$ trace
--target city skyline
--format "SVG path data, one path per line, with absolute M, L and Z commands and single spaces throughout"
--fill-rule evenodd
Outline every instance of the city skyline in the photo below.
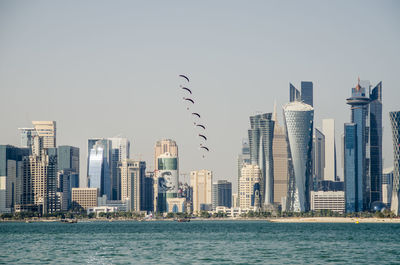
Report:
M 158 5 L 126 3 L 118 7 L 103 3 L 95 6 L 88 3 L 75 3 L 74 7 L 57 3 L 22 5 L 6 1 L 0 4 L 0 33 L 4 40 L 0 45 L 0 89 L 7 100 L 0 107 L 2 137 L 0 143 L 19 146 L 18 128 L 31 126 L 31 120 L 53 120 L 57 122 L 57 144 L 80 147 L 81 180 L 85 178 L 88 139 L 93 137 L 108 138 L 121 134 L 131 141 L 131 155 L 142 155 L 150 170 L 153 166 L 153 145 L 158 139 L 173 138 L 180 147 L 180 173 L 205 168 L 213 171 L 213 178 L 231 181 L 235 190 L 237 175 L 237 155 L 248 129 L 248 118 L 258 111 L 272 113 L 274 98 L 278 101 L 278 121 L 283 125 L 282 106 L 289 101 L 288 89 L 291 82 L 297 88 L 302 80 L 313 82 L 314 127 L 322 128 L 322 119 L 335 118 L 338 161 L 337 170 L 339 176 L 343 177 L 339 145 L 344 123 L 350 120 L 344 99 L 350 96 L 349 89 L 355 85 L 358 76 L 375 84 L 383 80 L 383 148 L 384 168 L 393 166 L 393 155 L 391 134 L 388 112 L 398 110 L 398 97 L 396 63 L 400 58 L 397 48 L 400 44 L 398 27 L 400 20 L 396 15 L 400 4 L 389 1 L 378 3 L 368 1 L 347 3 L 343 1 L 335 4 L 312 2 L 297 3 L 291 2 L 276 4 L 257 2 L 252 5 L 215 3 L 212 9 L 200 4 L 162 3 Z M 199 109 L 207 124 L 210 152 L 206 159 L 202 159 L 198 151 L 198 142 L 190 128 L 190 119 L 181 101 L 178 77 L 182 73 L 189 75 Z M 352 19 L 357 12 L 374 19 L 359 21 Z M 336 18 L 332 8 L 342 15 Z M 135 116 L 135 123 L 126 121 Z M 202 39 L 214 39 L 209 44 Z M 378 41 L 365 41 L 367 37 Z

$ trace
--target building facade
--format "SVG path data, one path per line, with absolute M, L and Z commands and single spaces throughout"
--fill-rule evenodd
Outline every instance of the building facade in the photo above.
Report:
M 198 213 L 202 210 L 212 210 L 212 172 L 208 170 L 200 170 L 196 171 L 190 171 L 190 184 L 193 189 L 193 212 Z
M 242 167 L 246 164 L 251 164 L 250 153 L 250 147 L 249 142 L 247 139 L 243 139 L 242 141 L 242 145 L 241 152 L 238 156 L 238 164 L 237 183 L 238 183 L 237 190 L 238 194 L 240 193 L 239 186 L 240 179 L 241 175 L 241 171 Z
M 73 208 L 77 207 L 81 207 L 86 210 L 90 208 L 97 207 L 98 205 L 99 189 L 97 188 L 73 188 L 72 191 L 72 202 Z
M 56 122 L 54 121 L 32 121 L 32 123 L 34 127 L 36 135 L 40 137 L 42 140 L 43 144 L 43 148 L 55 148 L 56 146 Z
M 272 119 L 272 113 L 265 113 L 252 116 L 250 118 L 251 129 L 248 130 L 248 134 L 250 146 L 250 160 L 253 165 L 258 165 L 262 173 L 260 184 L 261 198 L 261 203 L 264 205 L 269 205 L 273 204 L 274 194 L 274 178 L 273 146 L 274 126 L 274 122 Z
M 121 200 L 124 202 L 129 200 L 128 210 L 133 211 L 139 211 L 144 210 L 145 206 L 145 177 L 146 163 L 143 161 L 138 161 L 131 159 L 125 159 L 118 164 L 119 174 L 118 174 L 121 181 Z
M 324 210 L 330 210 L 334 212 L 343 213 L 344 213 L 345 209 L 345 195 L 343 191 L 312 191 L 311 194 L 311 210 L 315 211 Z
M 345 168 L 346 202 L 346 211 L 349 212 L 355 211 L 356 212 L 367 210 L 369 208 L 371 197 L 371 186 L 369 180 L 369 176 L 368 167 L 369 161 L 367 157 L 367 146 L 368 140 L 367 133 L 368 110 L 369 98 L 365 86 L 369 87 L 369 83 L 363 86 L 358 82 L 357 86 L 352 89 L 352 96 L 346 100 L 351 107 L 351 124 L 345 124 L 345 150 L 348 151 L 348 157 L 345 156 Z M 356 153 L 353 154 L 349 151 L 353 148 Z M 352 136 L 354 128 L 355 135 Z M 350 133 L 346 135 L 346 131 Z M 353 155 L 355 159 L 353 161 Z M 351 146 L 346 146 L 348 144 Z
M 116 137 L 107 139 L 111 141 L 112 150 L 111 148 L 111 170 L 112 196 L 113 200 L 121 200 L 121 181 L 118 174 L 118 163 L 126 159 L 130 159 L 130 141 L 126 138 L 121 138 Z
M 239 207 L 245 209 L 250 209 L 250 207 L 260 207 L 260 202 L 257 202 L 261 196 L 261 194 L 255 194 L 255 190 L 259 189 L 262 176 L 262 172 L 258 165 L 251 164 L 245 165 L 242 169 L 241 177 L 239 185 L 240 185 L 239 203 Z M 260 192 L 260 190 L 257 191 Z
M 400 215 L 399 203 L 400 205 L 400 188 L 399 190 L 400 185 L 399 181 L 400 175 L 400 111 L 397 111 L 389 113 L 391 124 L 392 131 L 393 147 L 393 152 L 394 156 L 393 163 L 393 186 L 391 204 L 391 209 L 396 215 Z
M 212 200 L 213 210 L 215 210 L 217 206 L 225 206 L 229 208 L 233 207 L 232 206 L 232 183 L 227 181 L 228 180 L 217 180 L 219 181 L 213 183 L 212 190 L 213 197 Z
M 320 184 L 324 179 L 325 157 L 325 136 L 319 129 L 315 128 L 315 132 L 313 138 L 313 188 L 315 191 L 319 189 Z
M 282 198 L 285 198 L 287 196 L 288 178 L 288 164 L 287 143 L 286 136 L 285 127 L 280 125 L 277 119 L 277 115 L 276 104 L 274 107 L 274 113 L 271 119 L 275 122 L 274 126 L 273 149 L 273 159 L 274 167 L 273 165 L 274 187 L 274 203 L 282 206 Z
M 105 194 L 110 201 L 112 198 L 112 178 L 111 155 L 111 150 L 112 146 L 110 140 L 101 138 L 88 139 L 88 167 L 87 165 L 88 173 L 88 187 L 93 188 L 98 188 L 101 196 Z
M 325 144 L 324 151 L 324 169 L 323 180 L 337 181 L 336 162 L 336 153 L 335 130 L 335 123 L 334 119 L 322 119 L 322 131 L 324 135 Z
M 313 132 L 314 110 L 310 105 L 298 101 L 289 103 L 284 106 L 284 115 L 291 160 L 293 167 L 293 173 L 288 176 L 293 179 L 293 185 L 288 184 L 289 188 L 287 202 L 289 203 L 287 209 L 291 211 L 304 212 L 310 210 L 310 192 L 312 188 L 312 146 Z

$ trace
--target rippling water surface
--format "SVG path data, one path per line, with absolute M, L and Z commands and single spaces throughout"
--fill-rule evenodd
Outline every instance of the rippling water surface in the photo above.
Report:
M 187 223 L 161 221 L 159 222 L 93 222 L 72 224 L 56 223 L 0 223 L 0 263 L 8 264 L 47 263 L 52 264 L 61 263 L 122 264 L 130 263 L 175 264 L 211 263 L 216 264 L 248 263 L 271 264 L 327 264 L 361 263 L 370 264 L 400 264 L 400 224 L 364 224 L 270 223 L 262 221 L 194 221 Z

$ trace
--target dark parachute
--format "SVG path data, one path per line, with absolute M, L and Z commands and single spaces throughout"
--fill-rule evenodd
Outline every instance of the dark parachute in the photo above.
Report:
M 188 98 L 183 98 L 184 100 L 189 101 L 193 104 L 194 104 L 194 101 L 192 99 Z
M 207 140 L 207 137 L 205 135 L 199 134 L 197 135 L 205 140 Z
M 206 127 L 204 125 L 198 124 L 195 126 L 203 128 L 205 131 Z
M 190 82 L 188 77 L 184 75 L 178 75 L 181 77 L 187 80 L 187 82 Z
M 202 148 L 208 151 L 209 153 L 209 148 L 205 147 L 207 146 L 202 146 L 199 148 Z
M 192 115 L 197 116 L 199 118 L 201 118 L 200 114 L 196 113 L 192 113 Z
M 188 91 L 191 95 L 192 93 L 192 92 L 189 88 L 181 86 L 182 89 Z

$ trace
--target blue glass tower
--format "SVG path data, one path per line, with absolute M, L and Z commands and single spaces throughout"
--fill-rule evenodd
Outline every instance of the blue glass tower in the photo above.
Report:
M 369 123 L 370 131 L 369 135 L 370 137 L 369 141 L 370 151 L 369 157 L 370 159 L 369 172 L 371 184 L 371 203 L 378 201 L 382 201 L 382 161 L 382 82 L 379 82 L 375 88 L 373 88 L 370 94 L 369 113 Z
M 289 87 L 290 87 L 289 92 L 289 98 L 290 102 L 301 101 L 306 104 L 313 106 L 313 83 L 309 81 L 302 81 L 301 84 L 301 92 L 292 84 L 290 82 Z
M 358 212 L 362 204 L 362 198 L 361 187 L 362 182 L 358 181 L 357 166 L 357 128 L 357 124 L 353 123 L 346 123 L 344 126 L 344 164 L 345 186 L 345 212 Z
M 345 179 L 346 183 L 356 183 L 354 187 L 350 186 L 345 190 L 356 195 L 356 199 L 355 212 L 363 211 L 369 208 L 370 202 L 370 196 L 371 186 L 368 177 L 369 173 L 367 169 L 366 149 L 368 137 L 367 126 L 367 122 L 369 98 L 366 93 L 366 88 L 361 86 L 359 82 L 356 87 L 352 89 L 352 96 L 346 100 L 351 107 L 351 122 L 355 125 L 355 147 L 356 155 L 355 161 L 350 160 L 345 162 L 346 167 L 353 167 L 352 163 L 356 163 L 354 165 L 355 174 L 349 174 L 353 171 L 347 171 L 348 176 L 345 169 Z M 346 201 L 346 205 L 351 203 L 351 201 Z M 355 178 L 352 181 L 351 178 Z
M 100 196 L 106 195 L 108 200 L 112 200 L 111 165 L 111 141 L 107 139 L 89 139 L 88 144 L 88 187 L 95 188 L 99 188 L 100 192 Z

